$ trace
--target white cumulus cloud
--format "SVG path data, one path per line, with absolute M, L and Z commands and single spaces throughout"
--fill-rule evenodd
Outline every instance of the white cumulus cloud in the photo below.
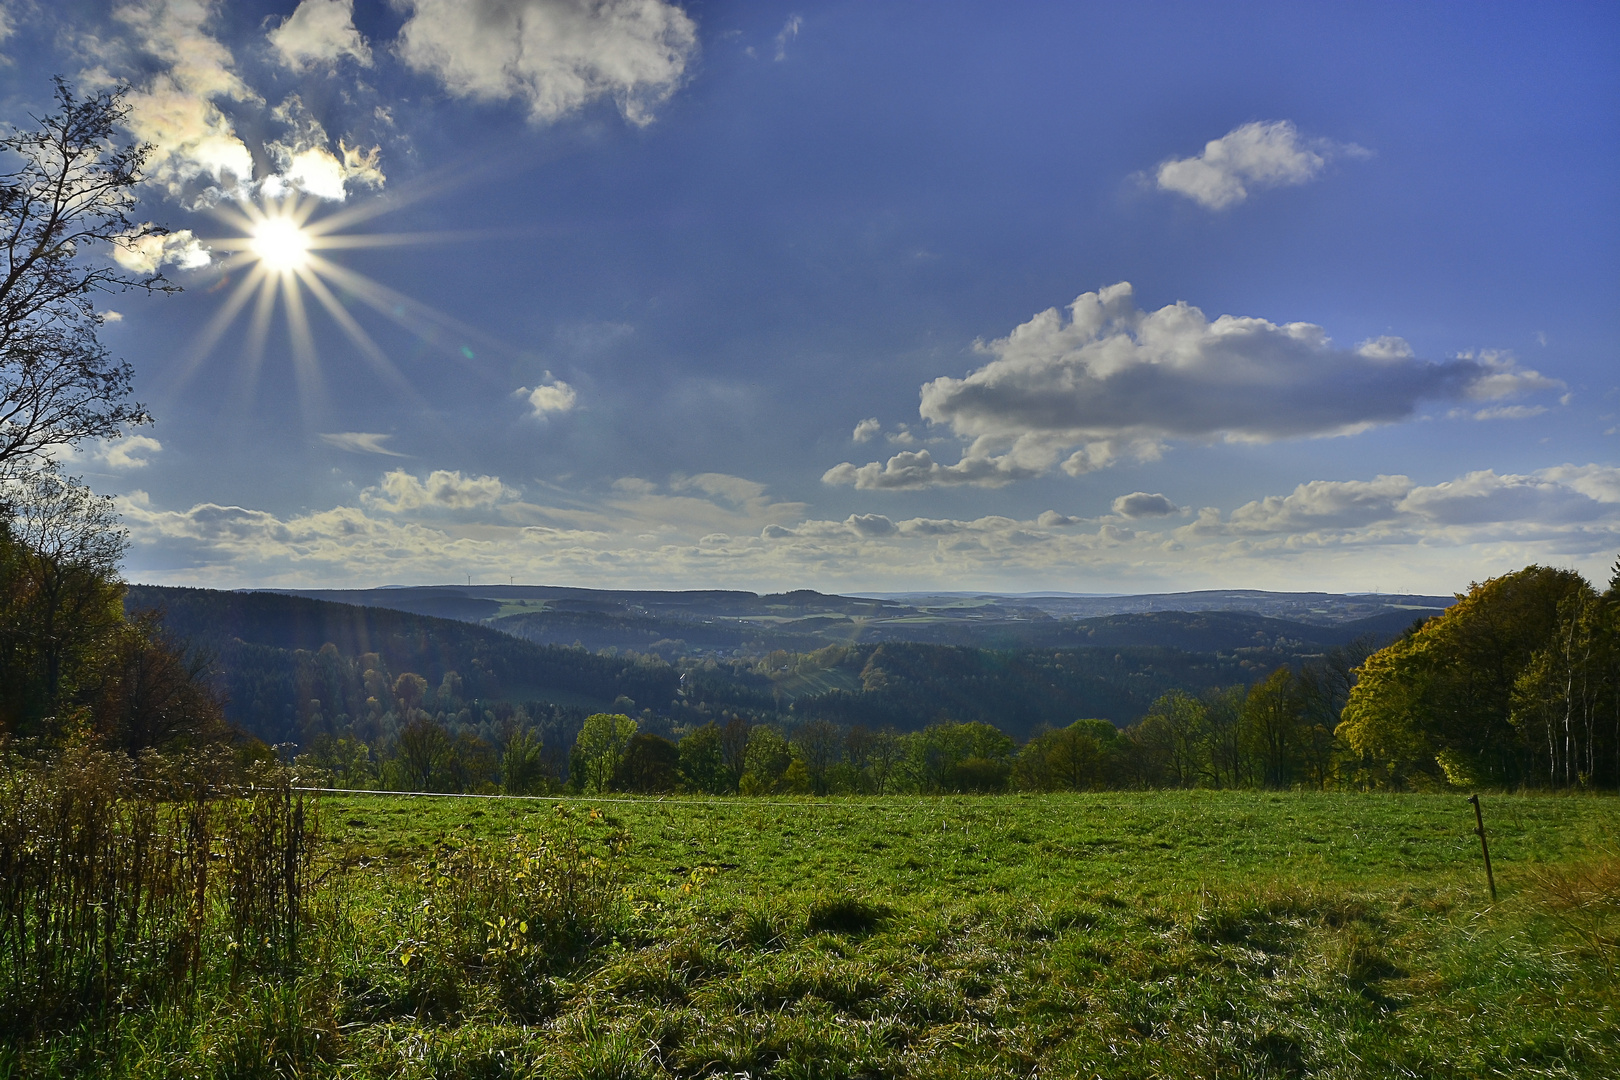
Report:
M 1230 516 L 1230 524 L 1237 531 L 1255 533 L 1297 532 L 1327 529 L 1342 530 L 1359 528 L 1398 517 L 1403 500 L 1416 488 L 1408 477 L 1381 475 L 1370 481 L 1313 481 L 1300 484 L 1287 496 L 1269 496 L 1237 508 Z
M 956 485 L 1001 486 L 1016 480 L 1033 478 L 1042 471 L 1021 466 L 1009 456 L 994 457 L 965 455 L 961 461 L 953 465 L 944 465 L 934 460 L 927 449 L 919 451 L 903 451 L 894 455 L 885 463 L 872 462 L 859 466 L 845 462 L 827 470 L 821 479 L 831 485 L 852 485 L 861 490 L 908 489 Z
M 525 399 L 529 404 L 532 418 L 541 419 L 555 413 L 563 413 L 572 410 L 577 403 L 577 393 L 571 385 L 546 373 L 544 381 L 531 390 L 526 387 L 519 388 L 514 395 Z
M 1129 518 L 1159 517 L 1177 513 L 1181 510 L 1175 502 L 1162 494 L 1142 492 L 1137 492 L 1120 496 L 1113 500 L 1112 509 L 1118 515 Z
M 144 468 L 151 463 L 151 457 L 162 450 L 162 442 L 152 437 L 140 435 L 127 435 L 122 438 L 100 442 L 86 451 L 89 457 L 110 469 L 123 470 Z
M 398 40 L 398 54 L 412 69 L 436 77 L 452 95 L 484 101 L 517 100 L 524 102 L 535 121 L 553 121 L 601 98 L 612 99 L 629 122 L 641 125 L 653 120 L 653 110 L 675 93 L 697 48 L 696 24 L 679 7 L 664 0 L 396 0 L 409 13 Z
M 114 260 L 121 266 L 135 273 L 145 274 L 156 273 L 164 267 L 172 265 L 182 269 L 195 269 L 209 265 L 211 261 L 211 253 L 190 230 L 183 229 L 161 234 L 150 234 L 117 243 L 112 250 Z M 115 313 L 104 313 L 104 319 Z
M 882 424 L 876 417 L 861 420 L 855 425 L 852 435 L 852 440 L 856 442 L 867 442 L 881 432 Z
M 896 524 L 887 516 L 876 514 L 862 514 L 858 515 L 850 515 L 844 523 L 858 535 L 864 537 L 879 537 L 891 535 L 898 531 Z
M 124 3 L 115 10 L 115 18 L 129 27 L 137 49 L 163 65 L 159 71 L 134 87 L 128 98 L 131 111 L 128 123 L 131 133 L 154 148 L 147 174 L 178 198 L 203 184 L 202 199 L 216 198 L 220 190 L 252 181 L 254 160 L 217 101 L 258 102 L 260 98 L 236 72 L 231 51 L 207 31 L 217 6 L 204 0 L 153 0 L 145 3 Z
M 371 66 L 371 50 L 353 23 L 353 0 L 302 0 L 294 12 L 268 33 L 268 39 L 284 65 L 297 71 L 318 64 L 332 64 L 345 55 L 364 66 Z
M 105 87 L 128 81 L 129 133 L 154 148 L 146 175 L 172 198 L 194 208 L 258 193 L 273 199 L 292 189 L 337 202 L 357 185 L 380 188 L 385 180 L 379 164 L 380 149 L 334 143 L 296 94 L 265 115 L 266 99 L 243 77 L 231 48 L 214 35 L 223 9 L 218 0 L 129 0 L 114 8 L 114 19 L 125 31 L 104 38 L 85 32 L 79 43 L 101 65 L 82 76 L 87 85 Z M 369 51 L 353 29 L 351 0 L 307 0 L 269 33 L 269 40 L 284 63 L 296 68 L 349 54 L 369 64 Z
M 961 461 L 950 466 L 937 461 L 926 451 L 899 453 L 885 463 L 841 464 L 826 472 L 824 482 L 867 488 L 914 488 L 953 484 L 997 485 L 1043 474 L 1061 462 L 1063 470 L 1076 476 L 1126 460 L 1152 460 L 1174 440 L 1260 442 L 1291 438 L 1345 435 L 1409 418 L 1424 400 L 1493 400 L 1563 386 L 1496 353 L 1429 361 L 1416 358 L 1403 340 L 1389 337 L 1351 349 L 1336 347 L 1321 326 L 1303 322 L 1276 324 L 1264 319 L 1223 315 L 1213 321 L 1184 301 L 1150 312 L 1138 309 L 1128 282 L 1077 297 L 1065 312 L 1048 308 L 1003 337 L 977 347 L 994 359 L 962 378 L 941 377 L 921 387 L 919 415 L 965 441 Z
M 349 147 L 340 140 L 335 154 L 326 130 L 305 105 L 300 96 L 293 93 L 271 112 L 271 118 L 286 127 L 285 137 L 265 143 L 265 150 L 277 171 L 263 181 L 265 195 L 277 197 L 290 187 L 328 201 L 344 201 L 351 186 L 362 186 L 379 189 L 385 184 L 385 177 L 379 165 L 380 146 L 365 150 Z
M 1311 538 L 1318 543 L 1330 541 L 1387 542 L 1392 539 L 1465 542 L 1493 542 L 1517 537 L 1565 534 L 1574 539 L 1595 523 L 1604 523 L 1598 545 L 1611 542 L 1620 514 L 1620 468 L 1595 465 L 1566 465 L 1524 474 L 1502 474 L 1482 469 L 1431 485 L 1420 485 L 1404 475 L 1381 475 L 1370 481 L 1316 481 L 1300 484 L 1287 496 L 1271 496 L 1237 507 L 1224 522 L 1210 515 L 1187 529 L 1208 534 L 1255 536 L 1269 534 Z
M 1157 167 L 1154 180 L 1160 190 L 1181 194 L 1214 211 L 1245 201 L 1252 189 L 1303 184 L 1319 175 L 1333 157 L 1340 155 L 1363 156 L 1368 152 L 1353 144 L 1339 144 L 1325 139 L 1303 139 L 1290 121 L 1249 122 L 1206 144 L 1202 153 L 1190 158 L 1166 160 Z
M 772 501 L 764 486 L 745 478 L 707 474 L 665 483 L 626 478 L 597 500 L 569 498 L 567 507 L 527 504 L 497 479 L 440 470 L 423 477 L 392 471 L 352 504 L 283 516 L 248 507 L 203 503 L 184 510 L 166 510 L 138 491 L 119 503 L 133 539 L 132 568 L 149 580 L 224 586 L 444 581 L 471 572 L 501 579 L 514 573 L 563 584 L 632 588 L 709 587 L 718 579 L 761 591 L 808 586 L 843 592 L 875 588 L 1121 589 L 1254 587 L 1360 590 L 1384 582 L 1441 593 L 1533 561 L 1577 566 L 1602 579 L 1620 542 L 1620 467 L 1572 463 L 1517 475 L 1481 470 L 1427 485 L 1402 476 L 1313 481 L 1229 511 L 1205 506 L 1189 524 L 1176 515 L 1080 518 L 1050 510 L 1031 520 L 998 515 L 961 519 L 854 514 L 834 519 L 808 518 L 804 504 Z
M 1483 469 L 1430 487 L 1414 487 L 1401 502 L 1400 510 L 1442 526 L 1489 526 L 1507 522 L 1532 523 L 1543 528 L 1613 518 L 1613 506 L 1545 472 L 1524 475 L 1499 473 Z M 1609 470 L 1611 482 L 1620 470 Z
M 395 470 L 386 474 L 377 486 L 365 489 L 361 494 L 362 505 L 392 514 L 403 514 L 425 510 L 450 511 L 464 511 L 491 508 L 512 495 L 497 477 L 490 476 L 464 476 L 460 471 L 434 470 L 424 480 L 402 470 Z

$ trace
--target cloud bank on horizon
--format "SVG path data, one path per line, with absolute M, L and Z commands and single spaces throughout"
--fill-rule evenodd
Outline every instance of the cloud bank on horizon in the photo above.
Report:
M 135 543 L 190 551 L 197 565 L 161 576 L 164 583 L 311 586 L 334 580 L 432 582 L 468 574 L 492 579 L 515 575 L 538 581 L 608 580 L 625 587 L 660 587 L 700 575 L 766 591 L 785 580 L 832 590 L 878 590 L 899 579 L 910 588 L 1023 587 L 1062 566 L 1112 575 L 1117 585 L 1150 589 L 1176 582 L 1190 587 L 1262 573 L 1268 587 L 1312 588 L 1348 559 L 1377 558 L 1385 585 L 1423 580 L 1439 566 L 1500 551 L 1519 561 L 1605 557 L 1620 547 L 1620 466 L 1565 464 L 1522 476 L 1482 470 L 1425 486 L 1399 474 L 1349 481 L 1314 481 L 1231 508 L 1182 508 L 1160 493 L 1136 492 L 1113 498 L 1110 512 L 1088 517 L 1050 510 L 1023 519 L 1000 515 L 963 519 L 856 513 L 834 520 L 806 516 L 806 505 L 774 499 L 756 482 L 719 473 L 654 482 L 626 477 L 585 507 L 537 500 L 493 477 L 438 470 L 423 476 L 396 469 L 361 491 L 353 504 L 283 517 L 246 507 L 203 503 L 182 511 L 160 509 L 140 490 L 120 502 Z
M 125 299 L 103 313 L 105 341 L 135 364 L 160 425 L 73 458 L 95 487 L 120 495 L 136 580 L 230 586 L 416 583 L 480 575 L 590 585 L 862 588 L 1361 587 L 1378 582 L 1440 592 L 1535 559 L 1601 571 L 1620 549 L 1620 396 L 1611 353 L 1620 328 L 1610 297 L 1620 214 L 1603 193 L 1620 157 L 1613 139 L 1620 18 L 1593 10 L 1556 25 L 1519 14 L 1456 36 L 1433 12 L 1401 11 L 1390 25 L 1305 12 L 1285 29 L 1259 14 L 1218 27 L 1164 26 L 1144 12 L 954 11 L 922 23 L 882 4 L 817 12 L 782 3 L 718 10 L 667 0 L 261 0 L 73 0 L 50 6 L 0 2 L 0 79 L 19 125 L 59 70 L 86 92 L 127 85 L 128 133 L 152 147 L 138 218 L 169 227 L 111 254 L 130 271 L 164 271 L 187 289 L 174 300 Z M 343 227 L 315 296 L 332 320 L 274 325 L 218 239 L 220 212 L 288 199 Z M 1116 46 L 1152 29 L 1162 48 L 1127 60 Z M 1460 79 L 1487 62 L 1509 65 L 1487 88 Z M 1535 117 L 1557 116 L 1571 139 L 1548 144 Z M 228 370 L 197 368 L 201 341 L 229 359 Z M 1276 56 L 1258 75 L 1239 57 Z

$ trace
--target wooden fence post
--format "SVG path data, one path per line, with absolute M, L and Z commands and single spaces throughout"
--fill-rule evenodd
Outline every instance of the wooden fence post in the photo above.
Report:
M 1481 842 L 1485 868 L 1490 896 L 1492 903 L 1496 902 L 1497 896 L 1485 828 L 1483 824 L 1482 814 L 1478 794 L 1473 794 L 1468 801 L 1473 805 L 1476 815 L 1476 832 Z

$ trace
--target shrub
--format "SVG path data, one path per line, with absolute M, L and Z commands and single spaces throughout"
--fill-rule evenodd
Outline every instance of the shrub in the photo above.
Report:
M 574 832 L 512 839 L 504 843 L 448 844 L 416 867 L 421 899 L 404 917 L 393 954 L 410 983 L 407 994 L 419 1015 L 437 1017 L 456 1011 L 466 983 L 490 982 L 512 1013 L 531 1016 L 545 1001 L 545 976 L 572 963 L 615 936 L 627 915 L 615 861 L 623 839 L 614 833 L 603 849 L 594 851 Z
M 313 818 L 281 769 L 261 769 L 245 783 L 228 781 L 211 768 L 172 769 L 154 754 L 142 759 L 139 770 L 124 754 L 79 750 L 48 761 L 0 760 L 0 1026 L 15 1031 L 69 1025 L 119 1009 L 177 1000 L 216 961 L 233 981 L 243 972 L 284 973 L 297 965 L 315 835 Z

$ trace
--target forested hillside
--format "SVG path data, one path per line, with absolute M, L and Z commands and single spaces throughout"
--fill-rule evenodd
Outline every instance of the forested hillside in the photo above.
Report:
M 391 711 L 397 678 L 409 672 L 438 690 L 452 690 L 457 712 L 467 702 L 542 699 L 552 703 L 604 707 L 619 699 L 666 702 L 674 697 L 679 676 L 666 664 L 598 655 L 582 650 L 538 646 L 496 631 L 457 621 L 269 593 L 241 593 L 131 585 L 124 600 L 127 610 L 157 610 L 169 632 L 207 654 L 226 696 L 226 716 L 249 733 L 270 743 L 301 742 L 311 734 Z
M 675 655 L 535 643 L 464 621 L 280 594 L 130 586 L 124 600 L 129 611 L 154 611 L 169 634 L 211 670 L 228 719 L 246 735 L 308 754 L 338 782 L 471 789 L 493 782 L 526 787 L 562 782 L 580 762 L 577 745 L 589 715 L 622 715 L 651 764 L 633 755 L 642 789 L 662 790 L 675 781 L 675 741 L 696 732 L 732 732 L 731 764 L 708 768 L 708 790 L 737 791 L 747 775 L 758 791 L 799 783 L 788 769 L 810 744 L 809 786 L 884 787 L 892 781 L 871 774 L 863 732 L 919 758 L 892 783 L 977 789 L 1009 782 L 1015 743 L 1069 728 L 1082 716 L 1113 731 L 1152 715 L 1166 694 L 1193 702 L 1241 688 L 1281 666 L 1302 665 L 1360 626 L 1314 627 L 1240 613 L 1145 613 L 1052 624 L 1070 637 L 1099 643 L 1067 648 L 989 648 L 882 639 L 855 644 Z M 565 597 L 551 618 L 626 621 L 623 613 L 590 610 L 595 601 Z M 778 612 L 837 600 L 808 593 L 765 598 Z M 746 609 L 760 598 L 699 594 L 696 605 Z M 757 634 L 759 627 L 688 623 L 692 635 Z M 1052 771 L 1026 762 L 1026 784 Z M 1140 643 L 1168 640 L 1207 650 Z
M 1144 716 L 1159 695 L 1176 688 L 1196 693 L 1218 685 L 1247 682 L 1254 676 L 1237 657 L 1164 648 L 1033 650 L 995 650 L 916 643 L 889 643 L 847 650 L 838 666 L 854 675 L 854 686 L 803 696 L 791 704 L 796 717 L 827 719 L 839 724 L 917 730 L 941 718 L 990 724 L 1022 740 L 1043 726 L 1062 727 L 1081 716 L 1106 718 L 1122 726 Z
M 572 711 L 620 708 L 660 725 L 696 724 L 735 714 L 787 724 L 814 718 L 912 731 L 943 717 L 995 724 L 1021 737 L 1043 724 L 1062 725 L 1078 716 L 1101 716 L 1122 725 L 1135 720 L 1167 689 L 1193 690 L 1245 680 L 1315 644 L 1290 640 L 1291 623 L 1218 615 L 1216 629 L 1203 617 L 1142 616 L 1173 634 L 1180 630 L 1231 650 L 1198 654 L 1172 648 L 982 649 L 919 643 L 883 643 L 668 662 L 652 654 L 615 654 L 529 642 L 471 623 L 280 594 L 129 586 L 125 609 L 159 611 L 169 633 L 206 654 L 225 693 L 227 716 L 247 732 L 272 743 L 301 743 L 317 733 L 399 713 L 394 685 L 405 673 L 420 677 L 434 696 L 432 704 L 452 722 L 465 708 L 475 724 L 498 703 L 539 704 Z
M 159 611 L 169 633 L 206 653 L 225 693 L 227 717 L 267 743 L 294 743 L 395 711 L 394 683 L 405 673 L 421 677 L 450 722 L 465 708 L 475 724 L 499 702 L 591 711 L 617 706 L 659 726 L 679 727 L 733 714 L 790 725 L 810 719 L 914 731 L 942 718 L 992 724 L 1021 739 L 1043 726 L 1063 726 L 1079 716 L 1103 717 L 1123 726 L 1140 718 L 1163 692 L 1246 683 L 1280 665 L 1323 651 L 1363 630 L 1359 622 L 1320 628 L 1234 612 L 1137 614 L 1067 623 L 1062 632 L 1079 647 L 993 649 L 912 641 L 880 641 L 854 645 L 779 649 L 741 657 L 720 649 L 703 658 L 680 656 L 673 665 L 655 654 L 536 644 L 484 626 L 390 609 L 356 606 L 276 593 L 212 591 L 135 585 L 127 589 L 126 609 Z M 553 611 L 553 617 L 623 621 L 618 614 Z M 694 623 L 686 632 L 737 633 Z
M 670 661 L 739 652 L 755 655 L 775 650 L 806 652 L 828 645 L 916 642 L 1003 650 L 1143 646 L 1214 653 L 1264 647 L 1289 656 L 1321 651 L 1370 634 L 1387 641 L 1416 619 L 1438 613 L 1452 602 L 1451 597 L 1222 591 L 1141 596 L 1012 596 L 961 594 L 872 597 L 830 595 L 808 590 L 763 595 L 738 591 L 636 591 L 517 585 L 471 585 L 290 592 L 311 598 L 462 620 L 493 627 L 534 642 L 654 653 Z

